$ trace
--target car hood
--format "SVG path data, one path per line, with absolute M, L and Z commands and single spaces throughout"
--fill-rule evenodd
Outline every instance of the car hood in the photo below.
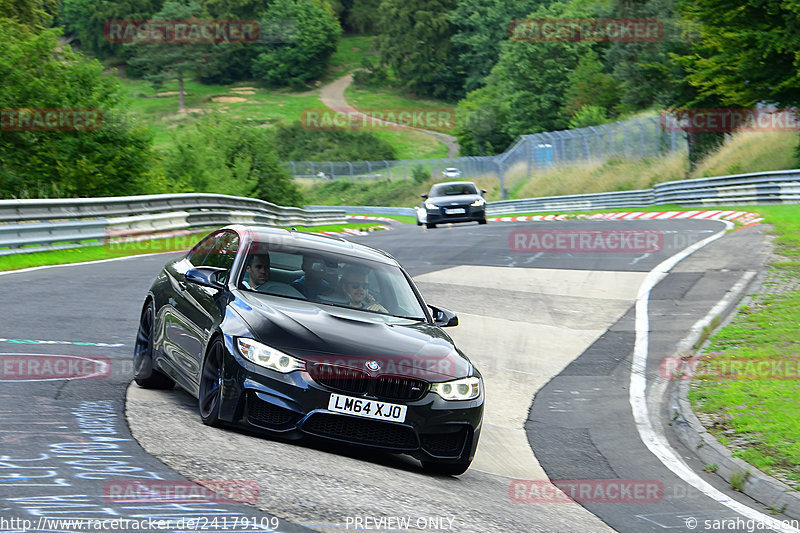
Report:
M 318 363 L 334 364 L 364 371 L 368 368 L 376 375 L 394 375 L 434 381 L 465 377 L 471 373 L 471 365 L 467 357 L 456 348 L 451 338 L 438 327 L 422 322 L 402 319 L 355 310 L 247 292 L 242 292 L 237 310 L 251 327 L 256 340 L 304 360 L 309 364 Z M 373 372 L 376 364 L 381 368 Z
M 470 194 L 468 195 L 439 196 L 430 198 L 428 200 L 439 206 L 456 205 L 460 205 L 472 203 L 482 196 L 475 194 Z

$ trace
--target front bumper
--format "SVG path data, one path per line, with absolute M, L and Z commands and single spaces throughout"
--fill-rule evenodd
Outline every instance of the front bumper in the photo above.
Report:
M 354 397 L 374 398 L 331 390 L 315 382 L 306 370 L 283 374 L 259 367 L 232 354 L 229 348 L 226 352 L 220 418 L 231 423 L 240 424 L 268 433 L 294 439 L 310 436 L 399 453 L 408 454 L 425 461 L 448 462 L 471 461 L 474 456 L 482 424 L 484 392 L 476 399 L 465 401 L 448 401 L 430 391 L 417 401 L 385 400 L 389 403 L 407 405 L 406 420 L 402 423 L 382 421 L 329 411 L 327 407 L 332 392 Z
M 431 224 L 435 224 L 453 222 L 467 222 L 484 220 L 486 216 L 485 204 L 480 206 L 457 206 L 439 207 L 435 209 L 425 209 L 425 222 Z M 446 210 L 463 209 L 465 213 L 448 213 Z

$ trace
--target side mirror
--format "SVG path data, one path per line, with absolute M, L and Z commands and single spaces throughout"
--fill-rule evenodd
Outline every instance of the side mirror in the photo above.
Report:
M 444 308 L 440 308 L 430 305 L 428 306 L 431 309 L 434 321 L 434 324 L 440 327 L 452 327 L 458 325 L 458 318 L 456 314 Z
M 427 193 L 425 194 L 421 194 L 420 196 L 425 199 L 429 198 L 428 197 L 428 194 Z
M 488 190 L 482 189 L 481 190 L 481 194 L 485 194 L 487 191 Z
M 199 285 L 216 289 L 224 289 L 224 284 L 218 278 L 227 271 L 225 269 L 216 267 L 198 267 L 188 270 L 185 276 L 186 281 L 192 283 Z

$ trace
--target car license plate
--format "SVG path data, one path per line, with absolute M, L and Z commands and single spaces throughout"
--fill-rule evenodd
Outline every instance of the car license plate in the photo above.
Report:
M 464 214 L 466 209 L 462 208 L 457 208 L 449 209 L 445 208 L 445 214 Z
M 331 394 L 329 401 L 328 409 L 331 411 L 349 414 L 357 416 L 381 420 L 386 420 L 396 422 L 405 422 L 407 406 L 371 400 L 350 397 L 337 394 Z

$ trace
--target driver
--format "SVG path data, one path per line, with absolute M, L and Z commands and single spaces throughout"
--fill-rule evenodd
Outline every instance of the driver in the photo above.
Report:
M 250 255 L 248 259 L 248 263 L 245 270 L 246 276 L 242 282 L 245 287 L 249 289 L 255 289 L 269 280 L 270 259 L 268 253 L 263 252 L 256 254 Z

